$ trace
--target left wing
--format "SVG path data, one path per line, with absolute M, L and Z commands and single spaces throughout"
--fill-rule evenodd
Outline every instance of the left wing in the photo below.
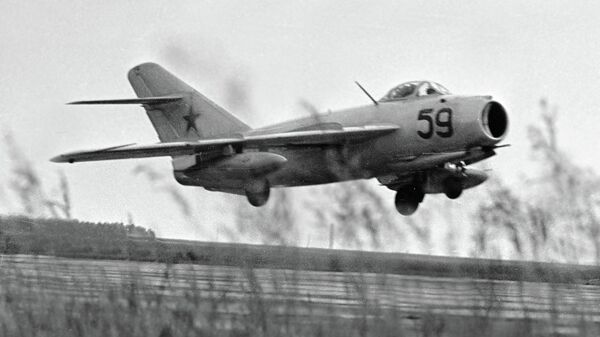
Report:
M 388 167 L 399 172 L 403 171 L 406 172 L 427 170 L 446 163 L 453 163 L 462 162 L 467 165 L 478 162 L 495 155 L 494 149 L 504 146 L 493 146 L 491 147 L 477 147 L 459 151 L 449 152 L 423 153 L 418 156 L 412 156 L 400 158 L 395 162 L 388 164 Z
M 298 146 L 310 146 L 336 144 L 355 143 L 382 136 L 398 130 L 399 126 L 386 124 L 388 125 L 369 125 L 361 127 L 348 127 L 337 130 L 320 130 L 298 131 L 264 135 L 248 136 L 237 138 L 206 139 L 190 142 L 172 142 L 147 145 L 140 145 L 130 144 L 94 150 L 73 152 L 60 155 L 50 159 L 54 162 L 67 162 L 71 163 L 83 161 L 93 161 L 152 157 L 193 155 L 204 152 L 223 150 L 230 146 L 240 146 L 253 148 L 268 147 L 278 147 L 291 145 Z

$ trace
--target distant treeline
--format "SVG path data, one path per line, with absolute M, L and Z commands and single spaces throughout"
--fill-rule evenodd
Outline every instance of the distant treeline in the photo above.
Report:
M 128 243 L 133 237 L 148 240 L 155 240 L 155 233 L 139 226 L 116 223 L 95 223 L 61 219 L 35 219 L 19 216 L 10 216 L 8 217 L 0 217 L 0 252 L 4 254 L 20 254 L 47 255 L 67 257 L 100 258 L 107 258 L 124 259 L 129 258 Z
M 0 217 L 0 254 L 11 254 L 49 255 L 58 257 L 127 260 L 169 263 L 186 263 L 257 268 L 292 269 L 337 272 L 357 272 L 432 276 L 436 277 L 465 277 L 479 279 L 538 281 L 597 284 L 600 280 L 600 268 L 596 266 L 582 266 L 546 263 L 441 257 L 409 254 L 353 251 L 277 246 L 224 243 L 160 239 L 151 231 L 138 226 L 115 223 L 93 223 L 59 219 L 31 219 L 24 217 Z

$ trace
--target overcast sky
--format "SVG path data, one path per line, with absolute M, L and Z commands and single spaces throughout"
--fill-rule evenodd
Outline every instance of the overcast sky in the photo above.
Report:
M 142 109 L 135 106 L 64 106 L 65 102 L 82 99 L 134 97 L 125 74 L 133 65 L 148 61 L 159 63 L 255 127 L 306 114 L 297 103 L 304 98 L 323 110 L 369 103 L 352 81 L 359 80 L 377 98 L 399 82 L 425 78 L 441 83 L 457 94 L 490 94 L 504 104 L 510 115 L 510 135 L 505 142 L 513 144 L 484 165 L 515 186 L 533 169 L 526 134 L 527 125 L 539 123 L 539 99 L 546 96 L 559 110 L 559 142 L 579 164 L 591 167 L 599 166 L 598 126 L 600 122 L 597 99 L 600 86 L 600 22 L 597 17 L 600 7 L 597 1 L 489 1 L 468 2 L 438 1 L 313 1 L 299 2 L 257 1 L 99 1 L 5 1 L 0 2 L 0 132 L 11 131 L 24 153 L 51 186 L 59 169 L 64 171 L 72 185 L 74 216 L 87 220 L 124 221 L 130 212 L 139 222 L 167 236 L 199 238 L 202 234 L 181 223 L 164 206 L 166 198 L 140 176 L 131 174 L 138 161 L 120 161 L 61 165 L 48 162 L 48 158 L 66 151 L 123 144 L 157 142 L 156 136 Z M 200 189 L 183 188 L 200 206 L 205 223 L 225 221 L 227 209 L 214 194 Z M 164 158 L 144 160 L 170 177 L 170 160 Z M 6 187 L 6 169 L 2 169 L 0 184 Z

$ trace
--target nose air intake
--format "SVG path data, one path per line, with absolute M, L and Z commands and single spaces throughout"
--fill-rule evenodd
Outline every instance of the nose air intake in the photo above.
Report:
M 499 103 L 495 101 L 490 101 L 492 102 L 487 103 L 482 111 L 481 121 L 484 132 L 490 137 L 497 139 L 501 139 L 505 135 L 508 128 L 508 119 L 507 114 L 503 106 Z

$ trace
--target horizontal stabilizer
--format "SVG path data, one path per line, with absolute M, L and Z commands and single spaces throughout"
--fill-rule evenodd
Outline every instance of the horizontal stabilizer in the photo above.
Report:
M 98 100 L 94 100 L 74 101 L 67 104 L 74 105 L 79 105 L 110 104 L 146 104 L 150 105 L 157 104 L 161 104 L 173 102 L 183 99 L 183 96 L 177 95 L 172 96 L 148 97 L 141 98 L 121 99 Z

